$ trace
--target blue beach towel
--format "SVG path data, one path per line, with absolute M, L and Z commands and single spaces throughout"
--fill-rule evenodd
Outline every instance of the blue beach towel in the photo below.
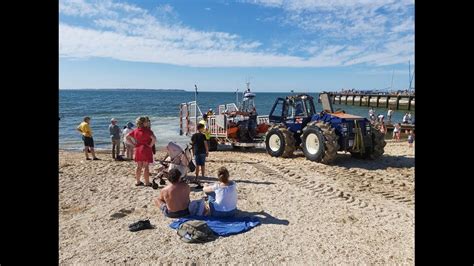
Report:
M 261 223 L 256 217 L 235 217 L 223 218 L 217 217 L 195 216 L 189 216 L 187 217 L 178 219 L 172 222 L 169 226 L 174 229 L 178 229 L 179 225 L 189 220 L 200 220 L 205 221 L 211 230 L 220 236 L 227 236 L 240 233 L 247 231 Z

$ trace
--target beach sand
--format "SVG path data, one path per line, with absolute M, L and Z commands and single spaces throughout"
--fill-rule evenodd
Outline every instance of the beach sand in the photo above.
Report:
M 384 155 L 380 160 L 368 161 L 351 158 L 349 154 L 340 153 L 334 165 L 329 166 L 306 160 L 300 151 L 295 154 L 295 159 L 272 158 L 262 150 L 244 152 L 231 150 L 212 152 L 208 158 L 207 168 L 209 180 L 215 180 L 217 167 L 226 166 L 238 186 L 238 207 L 243 213 L 260 217 L 262 224 L 242 234 L 219 238 L 215 241 L 203 244 L 187 244 L 178 239 L 175 231 L 169 227 L 172 219 L 164 218 L 153 202 L 160 190 L 134 186 L 135 162 L 114 162 L 109 154 L 97 154 L 103 161 L 86 161 L 82 152 L 59 151 L 59 263 L 64 264 L 145 263 L 149 264 L 168 263 L 246 264 L 253 263 L 292 264 L 414 264 L 414 152 L 405 141 L 399 143 L 388 141 Z M 155 229 L 129 233 L 128 225 L 138 220 L 149 218 Z M 199 199 L 204 195 L 201 190 L 190 194 L 193 199 Z M 121 210 L 125 215 L 119 218 L 110 217 Z M 155 158 L 161 158 L 162 154 L 158 153 Z

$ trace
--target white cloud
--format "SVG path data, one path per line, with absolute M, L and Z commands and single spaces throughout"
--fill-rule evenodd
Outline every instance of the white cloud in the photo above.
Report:
M 261 49 L 263 44 L 256 40 L 244 40 L 238 35 L 224 32 L 206 31 L 199 31 L 182 25 L 178 23 L 171 24 L 136 6 L 123 3 L 116 3 L 108 0 L 90 3 L 78 0 L 60 1 L 60 14 L 85 18 L 91 23 L 82 26 L 78 26 L 61 22 L 59 27 L 60 45 L 60 57 L 77 58 L 101 57 L 127 61 L 159 63 L 200 67 L 320 67 L 362 64 L 384 65 L 401 62 L 411 56 L 410 52 L 412 39 L 390 39 L 376 52 L 366 49 L 366 44 L 362 45 L 323 44 L 313 43 L 302 49 L 309 53 L 307 57 L 289 55 Z M 168 5 L 157 6 L 159 11 L 171 14 L 175 12 L 172 6 Z M 354 24 L 358 31 L 367 31 L 371 30 L 369 26 Z M 276 6 L 289 3 L 285 1 L 273 1 L 267 3 Z M 320 23 L 320 27 L 331 29 L 330 24 L 322 21 L 315 21 Z M 315 1 L 300 1 L 300 7 L 304 4 L 308 5 Z M 373 17 L 374 21 L 383 22 L 383 18 Z M 298 9 L 297 5 L 293 1 L 291 8 Z M 302 22 L 312 23 L 310 21 L 302 20 Z

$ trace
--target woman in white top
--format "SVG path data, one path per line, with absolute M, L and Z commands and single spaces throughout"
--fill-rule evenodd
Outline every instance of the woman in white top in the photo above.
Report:
M 131 160 L 133 159 L 134 145 L 133 143 L 126 139 L 126 137 L 129 133 L 133 131 L 133 123 L 129 122 L 128 122 L 125 129 L 123 129 L 123 143 L 125 148 L 126 146 L 126 157 Z
M 212 185 L 204 185 L 203 191 L 207 194 L 208 198 L 209 206 L 207 210 L 210 216 L 219 217 L 230 217 L 234 216 L 237 210 L 237 190 L 235 181 L 229 181 L 229 174 L 228 170 L 224 167 L 220 167 L 218 170 L 218 182 Z

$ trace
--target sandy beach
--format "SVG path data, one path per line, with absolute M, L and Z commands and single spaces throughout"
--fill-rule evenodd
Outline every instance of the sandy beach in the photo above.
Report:
M 150 264 L 170 263 L 239 264 L 262 263 L 299 265 L 320 264 L 414 264 L 414 150 L 409 148 L 406 141 L 398 142 L 387 141 L 384 156 L 378 160 L 370 161 L 351 158 L 349 154 L 340 153 L 335 163 L 330 166 L 306 160 L 299 150 L 292 159 L 272 158 L 262 150 L 244 151 L 227 150 L 210 153 L 207 164 L 208 181 L 215 181 L 217 167 L 226 166 L 229 170 L 232 178 L 238 184 L 238 208 L 242 211 L 239 215 L 260 216 L 262 224 L 242 234 L 219 238 L 215 241 L 203 244 L 187 244 L 178 239 L 175 231 L 168 226 L 174 219 L 164 218 L 152 202 L 160 190 L 134 186 L 135 162 L 113 162 L 111 155 L 98 153 L 102 161 L 86 161 L 82 152 L 59 151 L 59 264 L 145 263 Z M 138 220 L 149 218 L 155 229 L 136 232 L 128 232 L 128 225 Z M 191 199 L 200 199 L 205 193 L 191 190 Z M 155 157 L 160 159 L 164 152 L 158 152 Z M 117 218 L 115 213 L 123 213 Z

